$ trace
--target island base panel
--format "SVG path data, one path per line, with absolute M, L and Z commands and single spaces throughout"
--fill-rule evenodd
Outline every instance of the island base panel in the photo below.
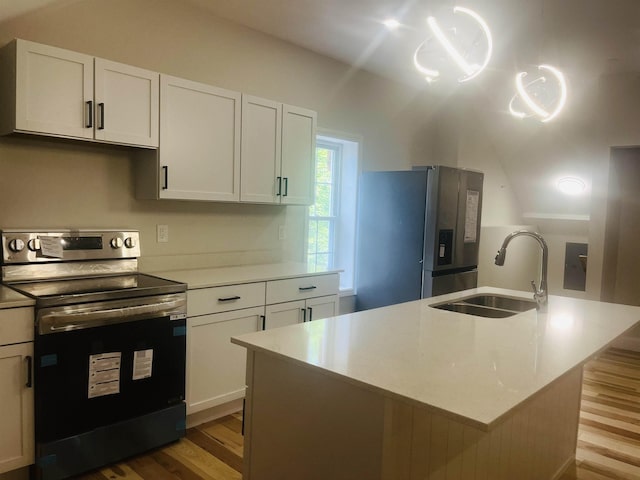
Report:
M 327 480 L 380 479 L 384 405 L 384 398 L 345 382 L 337 381 L 315 371 L 260 353 L 250 352 L 248 358 L 248 385 L 245 410 L 245 458 L 243 478 L 253 480 Z
M 582 377 L 581 367 L 572 370 L 520 406 L 487 431 L 410 403 L 374 391 L 274 356 L 249 350 L 248 356 L 244 468 L 244 480 L 300 480 L 336 480 L 361 479 L 402 480 L 485 480 L 556 480 L 574 459 L 577 437 Z
M 385 423 L 382 480 L 466 480 L 472 478 L 478 480 L 550 480 L 559 478 L 567 467 L 575 461 L 582 381 L 582 367 L 572 370 L 515 410 L 504 419 L 488 430 L 484 431 L 428 410 L 387 398 L 385 406 Z

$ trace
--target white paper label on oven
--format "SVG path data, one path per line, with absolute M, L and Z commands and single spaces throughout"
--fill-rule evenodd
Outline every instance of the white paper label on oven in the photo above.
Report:
M 88 398 L 92 398 L 119 393 L 120 381 L 121 352 L 111 352 L 107 353 L 89 355 Z
M 152 373 L 153 355 L 153 349 L 134 351 L 133 374 L 132 380 L 138 380 L 151 377 Z
M 41 253 L 44 256 L 54 258 L 63 258 L 63 250 L 62 239 L 59 237 L 43 236 L 39 236 Z

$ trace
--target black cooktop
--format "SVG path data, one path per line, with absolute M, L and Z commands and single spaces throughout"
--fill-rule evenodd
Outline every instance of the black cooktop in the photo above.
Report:
M 36 306 L 41 307 L 109 300 L 186 292 L 186 284 L 181 283 L 145 274 L 131 274 L 82 278 L 60 279 L 51 280 L 13 283 L 6 285 L 13 289 L 36 300 Z

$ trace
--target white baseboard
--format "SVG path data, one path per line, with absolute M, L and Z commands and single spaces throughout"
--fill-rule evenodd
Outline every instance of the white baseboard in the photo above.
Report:
M 198 425 L 223 417 L 242 410 L 243 406 L 243 399 L 241 398 L 211 408 L 187 415 L 187 428 L 191 428 Z

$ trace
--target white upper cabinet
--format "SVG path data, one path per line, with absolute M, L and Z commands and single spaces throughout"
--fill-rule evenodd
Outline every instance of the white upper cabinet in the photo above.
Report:
M 118 143 L 156 147 L 158 146 L 159 127 L 159 74 L 151 71 L 102 59 L 95 58 L 95 139 Z
M 282 145 L 282 161 L 281 172 L 283 185 L 281 192 L 281 203 L 286 204 L 311 205 L 314 198 L 315 142 L 317 116 L 316 112 L 298 107 L 283 105 Z
M 88 139 L 93 139 L 93 57 L 75 52 L 21 40 L 17 40 L 14 47 L 10 45 L 8 49 L 14 48 L 14 52 L 7 51 L 7 55 L 14 54 L 15 72 L 15 117 L 7 121 L 11 130 Z
M 23 40 L 16 40 L 2 49 L 1 56 L 0 90 L 6 105 L 13 106 L 0 113 L 0 133 L 22 132 L 148 147 L 158 147 L 158 96 L 159 74 L 127 65 L 115 63 L 67 50 Z
M 282 104 L 276 102 L 247 95 L 242 95 L 242 135 L 241 158 L 241 187 L 240 200 L 244 202 L 271 203 L 279 203 L 278 191 L 281 186 L 280 174 L 281 166 L 281 140 Z
M 316 112 L 246 95 L 243 95 L 242 111 L 241 190 L 240 201 L 247 202 L 307 205 L 313 204 L 313 192 L 316 120 Z
M 159 188 L 159 198 L 219 201 L 239 201 L 240 177 L 241 94 L 204 84 L 161 74 L 160 109 Z

